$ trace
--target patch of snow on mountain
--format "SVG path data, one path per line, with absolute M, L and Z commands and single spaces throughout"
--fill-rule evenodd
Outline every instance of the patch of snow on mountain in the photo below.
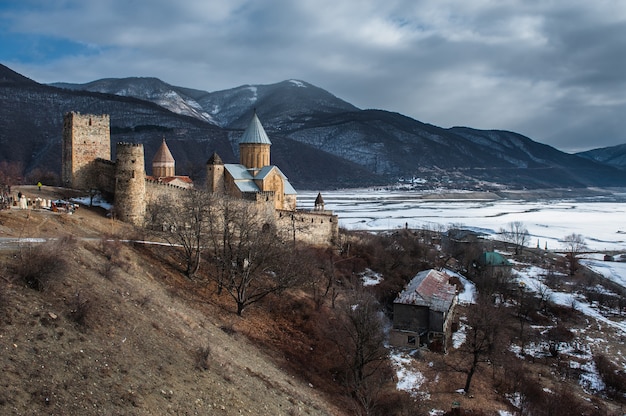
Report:
M 256 102 L 258 98 L 258 91 L 257 87 L 253 86 L 251 86 L 247 88 L 254 94 L 248 99 L 252 102 Z
M 289 82 L 293 84 L 297 87 L 304 88 L 306 88 L 306 84 L 305 86 L 301 81 L 295 80 L 289 80 Z

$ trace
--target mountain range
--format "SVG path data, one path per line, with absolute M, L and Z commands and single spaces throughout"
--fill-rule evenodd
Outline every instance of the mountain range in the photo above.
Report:
M 177 162 L 177 174 L 186 174 L 201 182 L 205 162 L 215 150 L 227 164 L 238 161 L 237 141 L 255 109 L 272 141 L 272 164 L 279 166 L 297 189 L 323 189 L 389 184 L 402 180 L 427 188 L 443 187 L 472 189 L 509 188 L 601 187 L 626 186 L 624 147 L 609 148 L 572 155 L 513 132 L 455 127 L 446 129 L 421 122 L 403 115 L 382 110 L 360 109 L 322 89 L 301 80 L 289 80 L 269 85 L 246 85 L 222 91 L 210 92 L 170 85 L 156 78 L 103 79 L 85 84 L 58 83 L 49 85 L 39 84 L 0 64 L 0 160 L 20 162 L 26 174 L 36 169 L 60 172 L 61 139 L 63 115 L 69 111 L 110 115 L 112 142 L 133 142 L 145 144 L 147 165 L 164 137 Z

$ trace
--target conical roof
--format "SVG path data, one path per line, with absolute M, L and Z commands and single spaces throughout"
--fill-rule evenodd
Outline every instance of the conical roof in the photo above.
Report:
M 224 164 L 220 156 L 215 152 L 214 152 L 207 162 L 208 165 L 222 165 Z
M 266 144 L 271 145 L 271 142 L 262 125 L 255 111 L 253 115 L 252 119 L 248 127 L 245 131 L 240 141 L 240 144 L 250 143 L 251 144 Z
M 165 138 L 163 138 L 162 144 L 156 153 L 153 159 L 153 163 L 164 163 L 162 164 L 170 163 L 174 165 L 175 161 L 167 145 L 166 146 Z
M 322 197 L 321 193 L 318 193 L 318 195 L 315 200 L 314 204 L 317 206 L 318 205 L 324 205 L 324 201 Z

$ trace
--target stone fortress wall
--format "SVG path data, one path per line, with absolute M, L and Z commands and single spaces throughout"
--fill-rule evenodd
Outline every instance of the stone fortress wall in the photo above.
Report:
M 143 227 L 147 208 L 150 204 L 165 200 L 182 200 L 183 192 L 190 192 L 189 189 L 153 180 L 146 179 L 144 148 L 142 144 L 126 143 L 118 143 L 116 147 L 117 161 L 111 161 L 109 115 L 91 115 L 72 112 L 65 115 L 63 137 L 62 177 L 64 186 L 85 190 L 97 189 L 112 197 L 114 201 L 114 215 L 122 221 Z M 280 232 L 297 240 L 314 245 L 333 245 L 338 237 L 338 217 L 331 212 L 317 208 L 313 211 L 297 210 L 273 210 L 273 199 L 257 195 L 254 202 L 259 205 L 260 212 L 274 212 L 273 218 L 267 218 L 275 223 Z

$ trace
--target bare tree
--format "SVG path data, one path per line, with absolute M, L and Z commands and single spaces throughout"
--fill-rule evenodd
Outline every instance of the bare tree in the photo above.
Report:
M 186 190 L 181 193 L 180 198 L 165 197 L 148 207 L 149 221 L 154 229 L 162 231 L 164 237 L 171 245 L 180 249 L 181 259 L 184 266 L 184 274 L 191 279 L 199 271 L 203 241 L 207 231 L 206 227 L 209 201 L 206 194 L 202 192 L 193 190 Z
M 562 322 L 558 322 L 557 325 L 551 328 L 547 331 L 545 335 L 548 341 L 549 347 L 549 351 L 552 357 L 556 358 L 559 354 L 562 344 L 570 341 L 574 339 L 574 335 Z
M 528 290 L 522 281 L 518 286 L 516 313 L 519 324 L 519 335 L 521 354 L 525 353 L 526 332 L 525 330 L 530 316 L 532 312 L 537 310 L 538 299 L 534 295 L 532 291 Z
M 281 291 L 298 284 L 305 272 L 303 268 L 305 262 L 299 261 L 298 250 L 291 245 L 287 246 L 278 236 L 274 224 L 267 219 L 272 218 L 257 204 L 246 201 L 224 198 L 220 204 L 214 204 L 209 216 L 209 227 L 207 243 L 207 249 L 216 272 L 210 276 L 218 283 L 218 291 L 226 290 L 236 302 L 238 316 L 248 306 L 259 301 L 269 294 Z
M 574 275 L 579 267 L 578 257 L 581 253 L 581 252 L 587 248 L 584 237 L 580 234 L 572 233 L 572 234 L 565 236 L 562 241 L 563 242 L 566 255 L 569 265 L 569 269 L 570 275 Z
M 514 245 L 515 249 L 515 254 L 520 254 L 521 250 L 528 244 L 530 240 L 530 236 L 528 231 L 526 227 L 523 222 L 518 221 L 514 221 L 507 224 L 506 228 L 501 228 L 500 233 L 504 241 L 508 242 Z
M 377 392 L 381 387 L 380 375 L 384 373 L 385 365 L 388 361 L 388 353 L 384 346 L 385 338 L 384 329 L 385 325 L 384 316 L 379 305 L 371 295 L 362 290 L 358 290 L 350 293 L 340 311 L 333 336 L 337 351 L 342 358 L 344 365 L 345 386 L 352 396 L 363 408 L 366 414 L 370 414 L 375 404 Z
M 0 185 L 12 186 L 14 185 L 21 184 L 23 177 L 23 172 L 24 170 L 22 164 L 19 162 L 0 161 Z
M 467 317 L 467 322 L 468 328 L 466 332 L 466 340 L 459 349 L 462 361 L 454 365 L 455 371 L 459 371 L 466 374 L 466 379 L 464 389 L 464 393 L 469 394 L 472 379 L 480 364 L 486 362 L 490 361 L 497 351 L 497 347 L 503 321 L 499 308 L 492 305 L 488 298 L 481 296 L 476 304 L 470 306 Z

